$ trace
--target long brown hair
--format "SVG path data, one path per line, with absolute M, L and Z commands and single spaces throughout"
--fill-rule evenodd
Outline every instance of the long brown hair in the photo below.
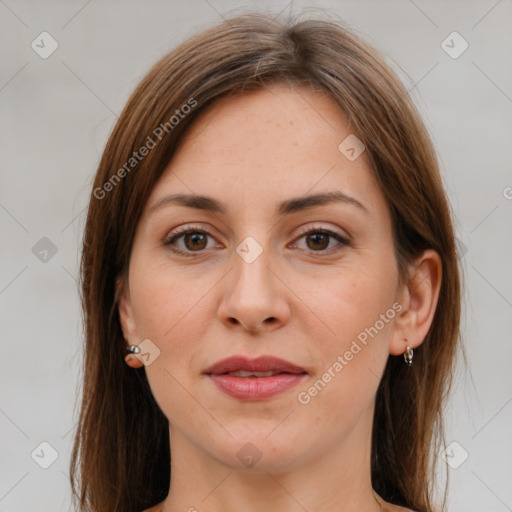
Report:
M 81 265 L 81 296 L 84 315 L 85 344 L 82 400 L 70 467 L 73 496 L 81 509 L 97 512 L 140 511 L 161 502 L 169 492 L 170 460 L 168 421 L 153 398 L 144 370 L 131 370 L 124 362 L 125 346 L 117 311 L 116 279 L 127 272 L 136 227 L 151 190 L 169 162 L 188 128 L 202 111 L 219 98 L 261 88 L 272 83 L 314 87 L 325 92 L 347 116 L 353 131 L 365 145 L 367 157 L 390 207 L 394 229 L 394 243 L 400 278 L 405 279 L 406 265 L 427 248 L 435 249 L 442 259 L 443 277 L 436 312 L 426 339 L 415 352 L 413 369 L 407 367 L 401 358 L 389 357 L 377 394 L 372 437 L 372 482 L 374 490 L 386 500 L 422 512 L 436 511 L 433 501 L 435 468 L 443 436 L 442 408 L 451 385 L 455 354 L 459 345 L 460 286 L 453 225 L 432 142 L 414 105 L 401 81 L 376 51 L 338 21 L 314 19 L 279 20 L 258 12 L 233 17 L 187 40 L 156 63 L 131 95 L 111 134 L 97 170 L 91 194 L 84 235 Z M 442 509 L 446 502 L 446 487 Z

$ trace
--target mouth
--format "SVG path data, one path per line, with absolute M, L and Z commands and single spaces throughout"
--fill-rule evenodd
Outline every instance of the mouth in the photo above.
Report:
M 271 371 L 259 372 L 240 370 L 226 373 L 222 375 L 228 375 L 236 377 L 247 378 L 257 378 L 268 377 L 281 374 L 285 374 L 289 372 L 277 371 Z
M 224 393 L 234 398 L 251 401 L 263 400 L 284 392 L 297 384 L 309 374 L 304 368 L 282 359 L 271 356 L 264 356 L 251 360 L 241 356 L 235 356 L 219 361 L 203 372 Z
M 255 359 L 249 359 L 243 356 L 233 356 L 217 362 L 203 372 L 208 375 L 216 375 L 229 374 L 233 376 L 245 378 L 252 377 L 266 377 L 281 373 L 292 374 L 302 374 L 307 373 L 305 369 L 286 360 L 272 356 L 261 356 Z

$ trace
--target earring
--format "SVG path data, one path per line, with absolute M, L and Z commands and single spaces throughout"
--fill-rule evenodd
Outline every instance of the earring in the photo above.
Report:
M 403 355 L 404 355 L 404 358 L 405 362 L 408 366 L 412 366 L 413 356 L 413 349 L 408 346 L 407 346 L 406 350 Z M 407 342 L 407 339 L 404 339 L 405 342 Z
M 132 354 L 139 354 L 141 351 L 140 347 L 139 347 L 135 345 L 130 345 L 132 346 L 126 347 L 126 351 L 130 353 L 125 357 L 125 361 L 127 365 L 133 368 L 140 368 L 144 363 L 137 358 Z

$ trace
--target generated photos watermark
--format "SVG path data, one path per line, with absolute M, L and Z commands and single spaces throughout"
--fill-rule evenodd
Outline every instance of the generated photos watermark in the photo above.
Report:
M 174 114 L 168 121 L 161 123 L 153 130 L 152 134 L 148 136 L 144 144 L 138 150 L 133 152 L 131 157 L 100 187 L 95 188 L 93 192 L 94 197 L 100 200 L 106 197 L 107 193 L 113 190 L 129 172 L 138 166 L 138 165 L 163 138 L 165 134 L 169 133 L 184 119 L 199 103 L 192 97 L 178 109 L 176 109 Z
M 355 356 L 367 345 L 369 338 L 373 339 L 396 315 L 402 311 L 403 307 L 399 302 L 395 302 L 385 313 L 380 314 L 379 319 L 371 326 L 366 328 L 357 335 L 357 340 L 353 340 L 350 347 L 342 355 L 338 355 L 336 359 L 315 383 L 307 389 L 298 393 L 297 398 L 300 404 L 306 405 L 325 388 L 328 383 L 332 381 Z

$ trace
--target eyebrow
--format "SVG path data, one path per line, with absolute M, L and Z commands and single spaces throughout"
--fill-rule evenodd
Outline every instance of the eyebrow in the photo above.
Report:
M 281 215 L 285 215 L 319 206 L 330 204 L 334 202 L 340 202 L 355 206 L 367 213 L 369 213 L 368 209 L 358 200 L 340 191 L 330 191 L 328 192 L 302 196 L 285 200 L 278 205 L 277 213 Z M 213 198 L 202 195 L 190 194 L 173 194 L 164 197 L 158 201 L 148 209 L 146 215 L 151 215 L 154 211 L 170 205 L 177 205 L 223 214 L 227 214 L 228 209 L 225 204 Z

